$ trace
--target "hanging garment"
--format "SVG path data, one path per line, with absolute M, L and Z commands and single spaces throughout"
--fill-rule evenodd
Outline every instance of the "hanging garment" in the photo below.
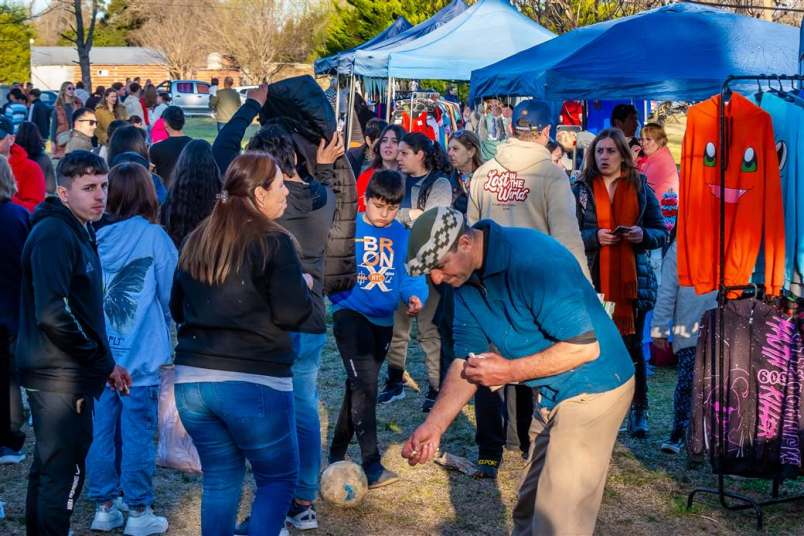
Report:
M 763 478 L 792 477 L 801 472 L 802 440 L 799 429 L 802 416 L 801 381 L 804 374 L 800 328 L 797 322 L 782 315 L 773 307 L 754 299 L 729 301 L 723 310 L 724 356 L 719 356 L 720 311 L 711 309 L 704 314 L 703 325 L 697 348 L 693 389 L 693 406 L 687 447 L 691 456 L 696 457 L 720 452 L 719 429 L 724 426 L 725 457 L 711 456 L 713 472 Z M 723 357 L 724 389 L 721 408 L 719 360 Z
M 785 234 L 778 161 L 770 116 L 736 92 L 726 106 L 727 136 L 727 155 L 719 155 L 720 146 L 718 110 L 720 95 L 689 108 L 687 127 L 683 142 L 678 225 L 678 272 L 681 286 L 693 286 L 699 294 L 718 289 L 720 274 L 720 163 L 723 156 L 727 158 L 725 181 L 725 242 L 726 258 L 724 276 L 726 286 L 740 286 L 748 283 L 757 260 L 760 244 L 764 243 L 766 292 L 770 295 L 778 295 L 784 283 Z
M 786 235 L 785 287 L 799 297 L 804 296 L 804 231 L 804 156 L 798 156 L 804 149 L 804 108 L 773 93 L 767 92 L 762 97 L 762 108 L 769 113 L 772 119 L 775 138 L 775 146 L 779 163 Z

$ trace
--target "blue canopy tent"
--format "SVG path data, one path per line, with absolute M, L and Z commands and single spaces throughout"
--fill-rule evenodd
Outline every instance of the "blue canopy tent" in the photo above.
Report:
M 657 100 L 701 100 L 719 92 L 726 77 L 730 74 L 788 73 L 797 71 L 797 29 L 699 5 L 681 3 L 646 11 L 639 14 L 578 29 L 492 66 L 472 73 L 472 97 L 476 99 L 488 95 L 529 95 L 554 100 L 577 98 L 641 98 Z M 757 87 L 752 81 L 733 85 L 734 89 L 749 92 Z
M 316 75 L 320 75 L 335 72 L 341 58 L 353 57 L 355 51 L 376 45 L 394 37 L 404 32 L 413 26 L 405 17 L 399 16 L 391 25 L 371 39 L 353 48 L 315 61 L 314 70 Z
M 404 78 L 454 80 L 469 80 L 472 70 L 496 61 L 553 38 L 553 34 L 515 9 L 508 0 L 479 0 L 476 4 L 433 31 L 414 40 L 384 45 L 377 48 L 358 51 L 355 55 L 353 74 L 377 78 Z
M 350 54 L 343 55 L 338 61 L 338 73 L 343 74 L 352 74 L 356 58 L 360 54 L 382 49 L 386 49 L 416 40 L 439 28 L 468 9 L 463 0 L 454 0 L 428 19 L 405 31 L 381 42 L 377 42 L 370 46 L 362 47 Z

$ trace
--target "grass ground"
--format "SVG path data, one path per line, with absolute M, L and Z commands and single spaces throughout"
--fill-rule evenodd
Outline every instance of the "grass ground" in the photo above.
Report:
M 434 465 L 410 468 L 400 456 L 401 444 L 423 418 L 421 411 L 422 396 L 408 391 L 407 399 L 378 409 L 378 429 L 386 466 L 402 474 L 402 481 L 395 485 L 370 492 L 366 500 L 356 509 L 340 509 L 321 503 L 318 507 L 321 529 L 309 532 L 309 536 L 383 535 L 392 533 L 396 536 L 433 535 L 504 535 L 510 530 L 511 511 L 523 462 L 516 452 L 507 452 L 497 482 L 479 481 Z M 669 432 L 675 370 L 660 368 L 650 380 L 651 434 L 645 441 L 632 440 L 623 433 L 615 448 L 597 530 L 599 535 L 718 535 L 754 533 L 754 517 L 747 513 L 727 513 L 709 496 L 688 512 L 685 507 L 687 493 L 696 487 L 714 485 L 714 479 L 706 466 L 688 470 L 684 456 L 675 457 L 659 453 L 659 445 Z M 171 523 L 170 534 L 188 536 L 199 535 L 201 478 L 158 467 L 155 479 L 158 512 L 167 515 Z M 321 395 L 322 449 L 326 449 L 340 404 L 344 379 L 342 364 L 333 340 L 330 336 L 323 354 L 319 383 Z M 24 505 L 26 478 L 32 444 L 30 438 L 25 448 L 29 459 L 19 466 L 0 466 L 0 498 L 6 501 L 7 519 L 0 521 L 0 534 L 14 536 L 24 535 Z M 761 534 L 791 536 L 804 534 L 804 511 L 800 503 L 767 508 L 766 529 Z M 474 414 L 468 406 L 446 435 L 443 448 L 452 453 L 470 458 L 474 456 Z M 76 536 L 91 534 L 88 528 L 93 511 L 92 505 L 82 498 L 75 513 L 73 526 Z M 769 483 L 755 480 L 733 480 L 729 484 L 734 490 L 760 497 L 769 490 Z M 417 347 L 410 349 L 408 368 L 420 384 L 426 382 L 423 358 Z M 785 492 L 804 493 L 804 481 L 785 485 Z M 247 512 L 251 495 L 251 482 L 243 499 L 242 514 Z M 358 449 L 354 446 L 350 454 L 359 460 Z

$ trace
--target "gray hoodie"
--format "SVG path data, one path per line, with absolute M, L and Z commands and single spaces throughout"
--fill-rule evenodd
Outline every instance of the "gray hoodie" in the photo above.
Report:
M 672 243 L 665 256 L 662 267 L 662 276 L 652 320 L 651 333 L 651 338 L 668 338 L 672 332 L 672 347 L 674 352 L 697 345 L 702 316 L 708 310 L 716 307 L 717 291 L 701 295 L 697 295 L 693 287 L 680 286 L 677 267 L 677 253 L 676 242 Z
M 477 169 L 471 180 L 467 213 L 467 219 L 471 225 L 482 219 L 490 219 L 503 226 L 532 228 L 552 236 L 572 253 L 578 261 L 586 277 L 591 281 L 583 244 L 576 216 L 575 202 L 566 173 L 553 163 L 546 147 L 540 144 L 511 138 L 498 146 L 496 156 Z

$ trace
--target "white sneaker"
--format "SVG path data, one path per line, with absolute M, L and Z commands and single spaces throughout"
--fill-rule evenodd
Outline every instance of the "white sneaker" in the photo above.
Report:
M 127 522 L 124 531 L 124 535 L 129 536 L 148 536 L 156 534 L 164 534 L 168 529 L 168 520 L 164 517 L 154 515 L 152 508 L 150 506 L 145 508 L 141 513 L 134 510 L 130 510 Z
M 98 504 L 97 506 L 95 515 L 91 525 L 91 530 L 108 532 L 123 526 L 125 521 L 123 515 L 114 505 L 110 506 L 106 506 L 105 504 Z
M 20 463 L 26 458 L 25 454 L 20 451 L 15 451 L 11 449 L 7 448 L 2 448 L 0 451 L 0 465 L 7 464 L 11 465 Z

